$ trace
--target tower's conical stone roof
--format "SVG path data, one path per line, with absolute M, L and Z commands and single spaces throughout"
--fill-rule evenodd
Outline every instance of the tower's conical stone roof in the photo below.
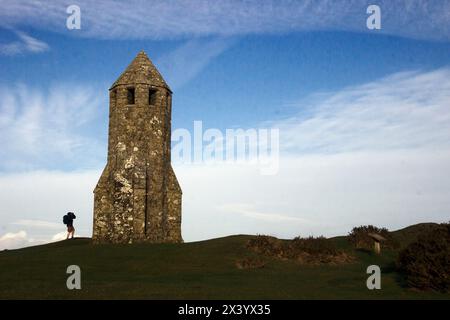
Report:
M 125 70 L 113 84 L 110 89 L 114 88 L 118 85 L 122 85 L 145 84 L 168 88 L 170 91 L 170 88 L 165 81 L 159 72 L 148 57 L 144 51 L 138 52 L 138 54 Z

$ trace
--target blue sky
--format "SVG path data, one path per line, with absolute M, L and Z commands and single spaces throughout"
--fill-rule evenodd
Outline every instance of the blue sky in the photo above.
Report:
M 273 177 L 260 177 L 250 168 L 222 166 L 210 167 L 180 165 L 176 170 L 183 188 L 183 232 L 187 241 L 236 233 L 267 233 L 282 237 L 315 234 L 332 235 L 346 233 L 352 225 L 373 223 L 396 228 L 423 221 L 444 221 L 450 218 L 450 184 L 441 180 L 449 175 L 450 125 L 450 1 L 376 1 L 382 11 L 382 30 L 368 30 L 366 25 L 368 1 L 233 1 L 222 3 L 203 1 L 146 2 L 142 1 L 113 2 L 55 1 L 50 3 L 34 1 L 0 1 L 0 126 L 2 149 L 0 153 L 0 241 L 18 246 L 49 241 L 57 235 L 60 214 L 70 210 L 81 213 L 80 233 L 90 235 L 92 211 L 92 189 L 106 160 L 108 88 L 140 50 L 145 50 L 174 91 L 172 127 L 192 129 L 194 120 L 202 120 L 204 127 L 220 129 L 274 127 L 280 129 L 281 158 L 280 173 Z M 81 7 L 81 30 L 67 30 L 65 10 L 70 3 Z M 40 194 L 19 205 L 15 196 L 26 191 Z M 51 209 L 45 207 L 57 194 L 60 199 Z M 209 200 L 203 203 L 197 194 L 209 194 Z M 241 189 L 236 195 L 236 183 Z M 36 192 L 30 189 L 36 183 Z

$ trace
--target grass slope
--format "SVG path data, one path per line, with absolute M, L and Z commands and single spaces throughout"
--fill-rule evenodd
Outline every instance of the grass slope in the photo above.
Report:
M 0 252 L 0 298 L 77 299 L 246 299 L 405 299 L 450 299 L 450 294 L 445 295 L 433 292 L 417 292 L 404 287 L 401 275 L 396 272 L 394 261 L 398 252 L 385 250 L 380 257 L 368 252 L 352 250 L 344 236 L 332 239 L 339 247 L 356 256 L 356 263 L 334 266 L 302 266 L 290 261 L 271 260 L 261 269 L 237 269 L 236 261 L 254 254 L 244 247 L 250 236 L 240 235 L 192 243 L 176 244 L 92 245 L 90 239 L 77 239 L 16 250 Z M 366 287 L 366 267 L 372 264 L 380 265 L 382 272 L 382 290 L 369 291 Z M 66 287 L 66 267 L 73 264 L 80 266 L 82 273 L 82 289 L 69 291 Z M 423 224 L 414 226 L 395 232 L 395 236 L 404 244 L 414 239 L 418 231 L 432 226 Z

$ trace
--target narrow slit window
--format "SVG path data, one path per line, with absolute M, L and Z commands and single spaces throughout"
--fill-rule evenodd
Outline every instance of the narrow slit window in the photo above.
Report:
M 133 88 L 127 88 L 127 103 L 130 104 L 135 104 L 135 89 Z
M 113 106 L 116 106 L 116 98 L 117 94 L 116 90 L 113 90 L 111 94 L 111 101 Z
M 154 105 L 156 104 L 157 90 L 155 89 L 149 89 L 149 93 L 148 104 L 150 105 Z
M 170 113 L 171 111 L 171 100 L 170 102 L 171 97 L 169 93 L 167 91 L 166 96 L 166 113 Z

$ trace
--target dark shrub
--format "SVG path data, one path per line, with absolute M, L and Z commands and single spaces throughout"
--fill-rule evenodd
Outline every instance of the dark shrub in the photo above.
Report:
M 282 240 L 272 237 L 259 235 L 253 238 L 248 241 L 247 246 L 250 249 L 260 254 L 283 259 L 291 259 L 302 263 L 309 264 L 334 263 L 344 263 L 349 262 L 353 259 L 346 254 L 336 249 L 336 248 L 333 242 L 323 237 L 311 237 L 305 238 L 297 237 L 292 240 Z
M 283 256 L 283 242 L 277 238 L 263 235 L 257 235 L 249 240 L 246 247 L 250 248 L 256 252 L 262 254 L 269 256 Z
M 417 241 L 411 243 L 403 250 L 399 254 L 397 265 L 402 272 L 404 272 L 408 286 L 424 290 L 429 289 L 444 292 L 450 292 L 450 223 L 440 225 L 434 230 L 426 232 L 419 236 Z
M 294 252 L 305 252 L 309 254 L 321 254 L 334 255 L 338 254 L 338 251 L 333 243 L 324 237 L 321 236 L 316 238 L 312 237 L 305 238 L 297 237 L 291 241 L 290 246 Z
M 366 249 L 371 250 L 374 245 L 374 241 L 369 235 L 369 233 L 373 233 L 378 234 L 385 238 L 387 240 L 381 243 L 381 247 L 393 249 L 400 247 L 398 243 L 386 228 L 379 228 L 375 226 L 371 225 L 366 226 L 354 227 L 348 236 L 348 240 L 358 249 Z

